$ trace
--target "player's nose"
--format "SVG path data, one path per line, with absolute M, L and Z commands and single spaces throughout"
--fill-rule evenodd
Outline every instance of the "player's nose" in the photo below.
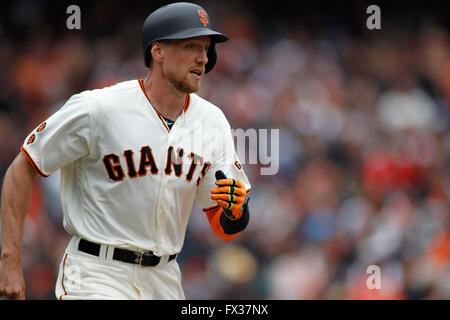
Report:
M 206 65 L 208 61 L 208 57 L 207 55 L 208 51 L 206 50 L 202 50 L 197 56 L 197 61 L 203 65 Z

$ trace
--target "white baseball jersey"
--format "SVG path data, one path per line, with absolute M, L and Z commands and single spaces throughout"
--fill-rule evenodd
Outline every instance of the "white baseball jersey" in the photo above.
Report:
M 235 150 L 230 126 L 222 111 L 217 107 L 195 94 L 187 95 L 184 109 L 170 130 L 156 109 L 151 104 L 143 88 L 142 80 L 134 80 L 119 83 L 110 87 L 83 92 L 72 96 L 60 109 L 34 130 L 26 139 L 21 149 L 41 175 L 46 176 L 61 168 L 61 198 L 64 215 L 64 227 L 68 233 L 96 243 L 106 244 L 134 250 L 150 250 L 159 255 L 174 254 L 180 252 L 193 203 L 206 210 L 217 205 L 216 201 L 210 199 L 210 189 L 216 186 L 215 172 L 220 169 L 230 178 L 239 179 L 249 191 L 250 184 L 240 164 Z

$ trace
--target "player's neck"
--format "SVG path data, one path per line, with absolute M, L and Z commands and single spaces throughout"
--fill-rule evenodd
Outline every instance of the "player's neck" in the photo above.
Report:
M 174 120 L 179 116 L 183 109 L 186 99 L 186 94 L 177 91 L 165 85 L 164 81 L 154 81 L 149 74 L 143 81 L 147 96 L 148 96 L 153 106 L 165 117 L 169 119 Z

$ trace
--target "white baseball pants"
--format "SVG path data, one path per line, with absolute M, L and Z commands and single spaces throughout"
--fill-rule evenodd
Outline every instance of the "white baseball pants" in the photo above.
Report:
M 56 298 L 61 300 L 72 299 L 84 299 L 145 300 L 154 300 L 185 299 L 184 293 L 181 284 L 181 274 L 179 266 L 175 259 L 168 262 L 163 257 L 157 266 L 147 267 L 114 260 L 101 254 L 97 257 L 78 250 L 79 237 L 72 237 L 66 249 L 60 265 L 55 291 Z

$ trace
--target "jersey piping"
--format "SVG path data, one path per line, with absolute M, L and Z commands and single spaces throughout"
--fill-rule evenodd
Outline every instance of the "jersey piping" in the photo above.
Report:
M 146 92 L 143 81 L 142 79 L 138 79 L 139 84 L 142 91 L 155 112 L 156 112 L 158 116 L 168 132 L 170 132 L 171 128 L 171 126 L 169 127 L 165 120 L 165 117 L 154 107 L 149 98 Z M 183 111 L 185 114 L 188 108 L 189 108 L 190 102 L 190 94 L 186 95 L 185 103 L 183 107 Z

